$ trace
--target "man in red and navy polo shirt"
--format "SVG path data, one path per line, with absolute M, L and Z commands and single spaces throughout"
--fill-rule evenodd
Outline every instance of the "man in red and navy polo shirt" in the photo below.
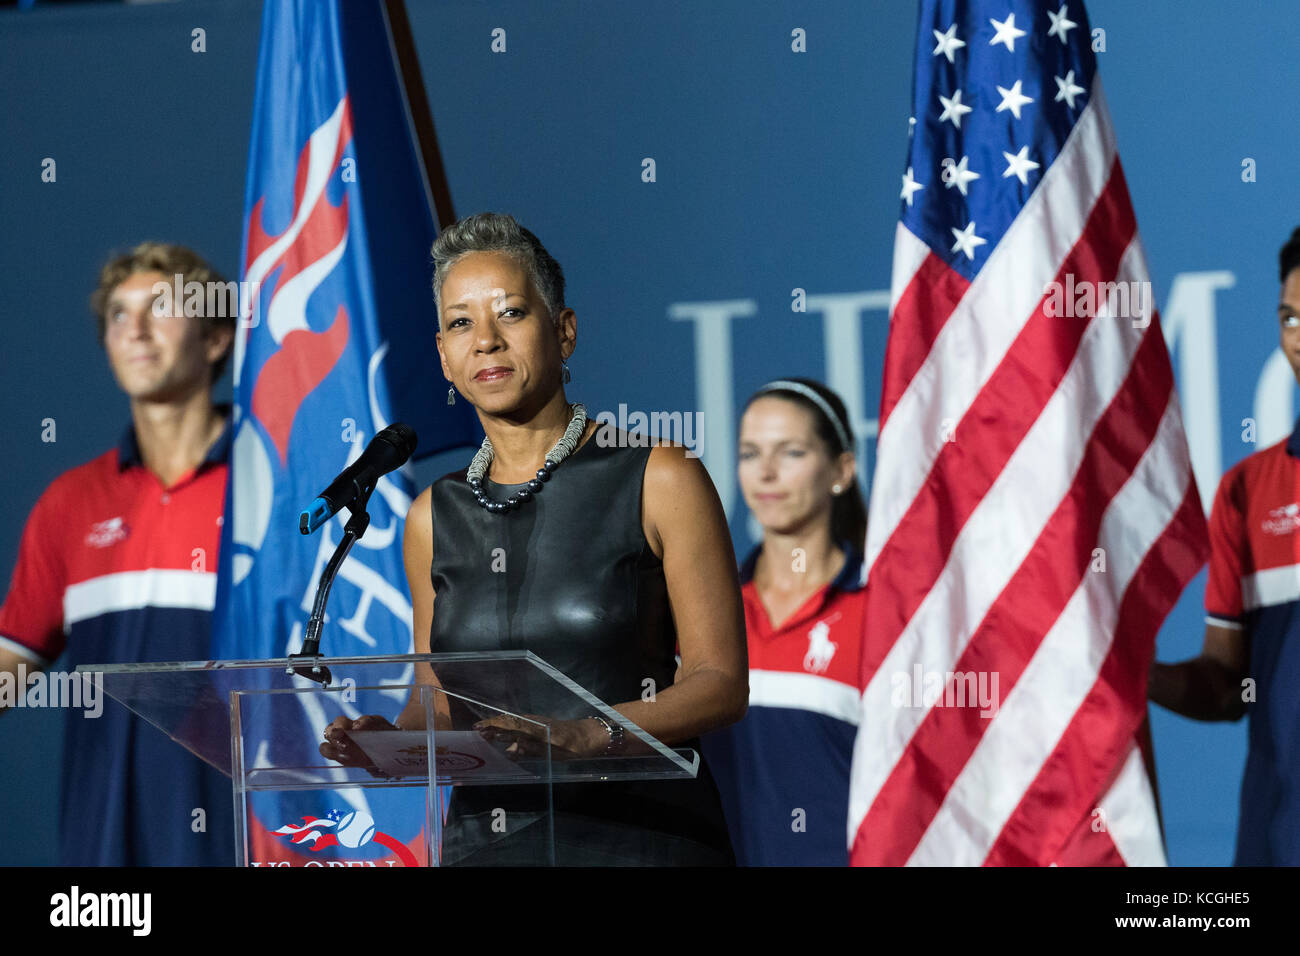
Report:
M 861 555 L 847 542 L 838 543 L 846 558 L 839 573 L 775 628 L 752 579 L 762 547 L 756 548 L 740 569 L 749 653 L 749 709 L 740 722 L 705 735 L 701 745 L 721 794 L 739 866 L 846 866 L 849 778 L 860 707 L 860 667 L 865 591 L 861 583 Z
M 1300 865 L 1300 671 L 1300 424 L 1288 439 L 1251 455 L 1226 473 L 1216 495 L 1210 519 L 1211 554 L 1206 596 L 1207 624 L 1201 656 L 1173 665 L 1153 664 L 1149 692 L 1152 700 L 1182 715 L 1203 720 L 1235 720 L 1249 712 L 1249 747 L 1243 781 L 1235 865 Z M 1281 302 L 1278 307 L 1281 348 L 1300 381 L 1300 232 L 1297 228 L 1280 253 Z
M 11 586 L 0 612 L 0 670 L 28 674 L 61 658 L 69 672 L 80 664 L 207 659 L 230 440 L 227 410 L 213 405 L 210 389 L 225 365 L 234 334 L 235 315 L 186 315 L 185 302 L 157 292 L 160 281 L 174 288 L 222 281 L 196 254 L 182 247 L 148 242 L 105 265 L 92 304 L 111 369 L 130 402 L 132 423 L 119 447 L 59 476 L 38 500 L 25 526 Z M 64 865 L 230 864 L 234 857 L 230 781 L 114 701 L 106 701 L 97 719 L 73 711 L 67 720 L 60 806 L 60 858 Z

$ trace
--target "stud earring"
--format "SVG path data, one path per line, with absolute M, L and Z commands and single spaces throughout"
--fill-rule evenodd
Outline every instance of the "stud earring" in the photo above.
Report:
M 841 485 L 837 484 L 832 487 L 832 492 L 836 495 L 840 494 L 842 489 Z
M 455 391 L 454 386 L 449 388 L 447 398 L 447 405 L 451 406 L 455 404 Z

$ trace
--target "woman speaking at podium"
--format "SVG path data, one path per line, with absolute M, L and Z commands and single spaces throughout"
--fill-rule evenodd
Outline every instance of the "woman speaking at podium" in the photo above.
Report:
M 666 745 L 698 748 L 698 735 L 737 721 L 746 711 L 748 692 L 744 621 L 732 546 L 721 505 L 705 469 L 680 446 L 646 446 L 586 416 L 583 406 L 568 403 L 564 389 L 577 331 L 576 313 L 565 306 L 563 271 L 534 235 L 509 216 L 479 213 L 443 230 L 433 247 L 435 300 L 440 318 L 437 345 L 449 400 L 473 404 L 488 438 L 465 470 L 444 476 L 418 496 L 407 517 L 404 552 L 413 605 L 416 653 L 529 649 Z M 716 786 L 703 762 L 696 779 L 555 784 L 555 861 L 561 865 L 731 865 L 734 859 Z M 623 746 L 621 728 L 591 718 L 551 724 L 552 747 L 581 757 L 615 753 Z M 530 845 L 505 839 L 460 861 L 467 864 L 528 863 Z M 452 811 L 475 812 L 475 794 L 456 792 Z M 487 721 L 506 734 L 509 717 Z

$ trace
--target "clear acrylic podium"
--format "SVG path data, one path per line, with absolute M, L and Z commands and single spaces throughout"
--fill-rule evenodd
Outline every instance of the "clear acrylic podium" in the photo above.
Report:
M 698 772 L 698 754 L 665 746 L 529 651 L 504 652 L 80 666 L 102 684 L 103 691 L 232 780 L 237 865 L 397 866 L 402 865 L 490 865 L 505 840 L 513 841 L 512 863 L 555 864 L 552 786 L 558 783 L 687 778 Z M 550 730 L 556 721 L 578 720 L 597 715 L 624 728 L 624 745 L 617 756 L 579 757 L 552 745 Z M 385 728 L 351 733 L 348 753 L 333 761 L 319 753 L 326 727 L 339 716 L 381 716 Z M 302 676 L 315 663 L 328 683 Z M 489 720 L 493 733 L 475 728 Z

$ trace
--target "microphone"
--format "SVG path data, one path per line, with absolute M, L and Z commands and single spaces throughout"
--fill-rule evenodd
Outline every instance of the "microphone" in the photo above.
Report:
M 372 490 L 379 478 L 403 465 L 415 450 L 418 436 L 410 426 L 395 422 L 377 433 L 356 461 L 345 469 L 300 515 L 300 532 L 305 535 L 313 532 L 335 514 Z

